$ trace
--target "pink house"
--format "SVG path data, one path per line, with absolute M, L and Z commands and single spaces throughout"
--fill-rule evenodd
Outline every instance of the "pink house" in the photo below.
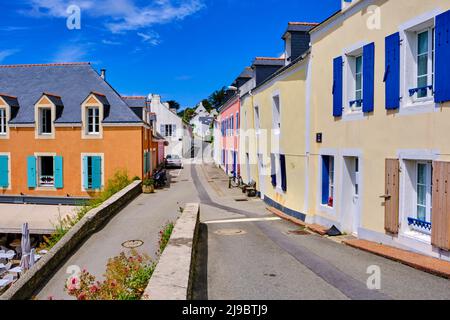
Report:
M 232 174 L 235 176 L 240 175 L 239 152 L 239 140 L 240 118 L 240 96 L 236 93 L 219 109 L 222 138 L 222 152 L 221 163 L 227 174 Z

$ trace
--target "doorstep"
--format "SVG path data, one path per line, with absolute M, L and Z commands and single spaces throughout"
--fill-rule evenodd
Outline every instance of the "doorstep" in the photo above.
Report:
M 450 279 L 450 262 L 445 261 L 435 258 L 412 252 L 365 240 L 355 239 L 357 240 L 347 240 L 342 242 L 351 247 L 365 251 L 392 260 L 399 262 L 419 270 L 449 279 Z

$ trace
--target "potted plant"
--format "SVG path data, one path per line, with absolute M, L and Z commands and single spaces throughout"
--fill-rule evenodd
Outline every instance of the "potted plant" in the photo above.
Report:
M 155 189 L 155 186 L 154 188 L 155 183 L 153 179 L 149 178 L 148 178 L 143 181 L 143 193 L 148 194 L 154 193 Z

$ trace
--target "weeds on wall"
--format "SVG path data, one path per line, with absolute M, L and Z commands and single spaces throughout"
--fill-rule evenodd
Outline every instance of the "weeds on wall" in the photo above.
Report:
M 55 246 L 67 233 L 75 225 L 91 210 L 98 207 L 111 197 L 132 183 L 126 171 L 121 170 L 116 172 L 112 178 L 108 180 L 106 188 L 102 191 L 94 198 L 90 200 L 85 204 L 76 210 L 75 214 L 71 216 L 68 216 L 59 220 L 55 226 L 55 231 L 48 237 L 44 236 L 44 240 L 40 245 L 39 250 L 49 250 Z

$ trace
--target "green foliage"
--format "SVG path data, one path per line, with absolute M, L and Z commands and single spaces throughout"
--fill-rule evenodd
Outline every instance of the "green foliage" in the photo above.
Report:
M 164 251 L 168 244 L 174 228 L 174 223 L 172 222 L 168 222 L 160 232 L 159 249 L 159 250 L 157 253 L 157 255 L 161 255 Z
M 126 171 L 121 170 L 115 173 L 115 175 L 107 182 L 107 187 L 94 198 L 90 200 L 82 206 L 77 209 L 75 213 L 62 219 L 60 218 L 55 225 L 55 231 L 48 237 L 44 236 L 44 242 L 40 244 L 39 248 L 49 250 L 55 246 L 64 236 L 75 225 L 91 210 L 101 205 L 105 201 L 115 194 L 129 185 L 132 181 L 130 180 Z
M 213 109 L 212 108 L 217 108 L 224 104 L 225 103 L 226 95 L 226 90 L 225 88 L 221 88 L 221 89 L 215 91 L 209 96 L 208 100 L 210 104 L 211 108 L 210 109 L 206 109 L 209 111 Z
M 154 179 L 150 178 L 148 178 L 143 181 L 143 186 L 153 186 L 155 183 Z
M 168 103 L 170 108 L 173 109 L 171 108 L 178 110 L 179 110 L 181 106 L 180 105 L 177 101 L 171 100 L 166 102 Z

